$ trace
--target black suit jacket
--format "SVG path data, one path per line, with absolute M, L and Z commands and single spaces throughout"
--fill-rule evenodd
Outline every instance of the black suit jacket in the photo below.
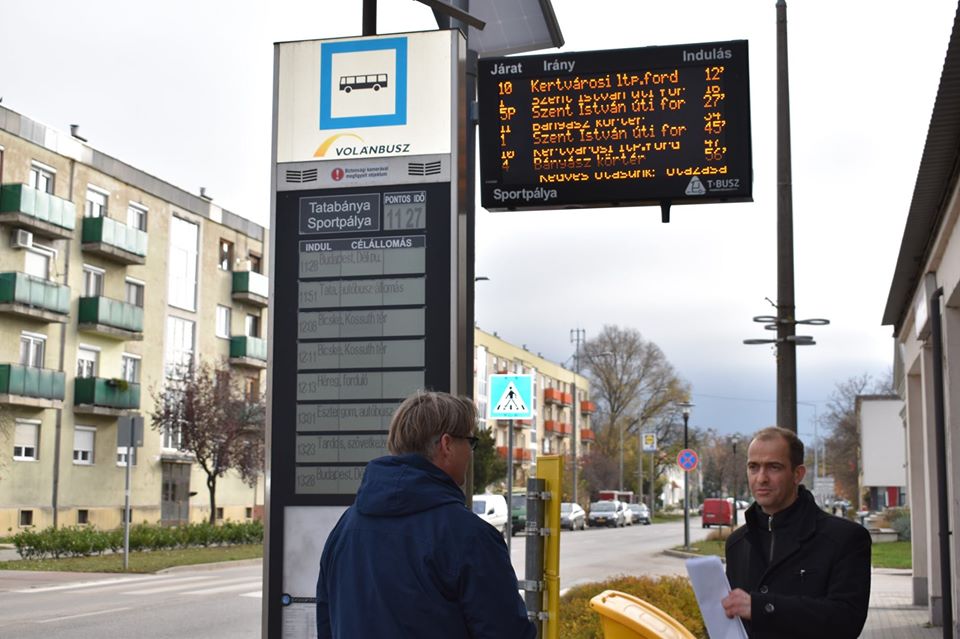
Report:
M 741 588 L 751 595 L 751 621 L 744 621 L 751 639 L 779 638 L 854 639 L 859 636 L 867 616 L 870 589 L 871 539 L 865 528 L 850 521 L 827 514 L 818 507 L 811 493 L 801 486 L 796 507 L 773 516 L 771 521 L 755 502 L 745 513 L 746 525 L 736 530 L 726 541 L 726 569 L 731 588 Z M 765 555 L 760 536 L 768 526 L 772 528 L 772 559 Z

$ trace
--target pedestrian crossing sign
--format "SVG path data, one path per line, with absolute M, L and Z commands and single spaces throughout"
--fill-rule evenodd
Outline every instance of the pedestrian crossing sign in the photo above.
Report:
M 490 376 L 488 385 L 489 391 L 488 418 L 500 420 L 515 419 L 533 419 L 533 376 L 517 374 L 496 374 Z

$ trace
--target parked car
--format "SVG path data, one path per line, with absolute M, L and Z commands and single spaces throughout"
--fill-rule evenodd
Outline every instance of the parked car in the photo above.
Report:
M 508 514 L 506 500 L 502 495 L 486 494 L 473 496 L 473 512 L 485 521 L 501 532 L 506 537 L 510 532 L 508 520 Z
M 733 510 L 733 504 L 725 498 L 708 498 L 703 501 L 702 526 L 704 528 L 712 526 L 728 526 L 732 525 Z
M 592 503 L 590 509 L 588 516 L 588 526 L 598 526 L 619 527 L 624 525 L 623 505 L 618 501 L 605 500 Z
M 561 502 L 560 521 L 561 528 L 567 528 L 572 531 L 584 529 L 586 524 L 586 513 L 582 507 L 577 503 Z
M 650 525 L 651 523 L 650 511 L 646 504 L 640 503 L 628 504 L 628 510 L 632 512 L 634 521 L 638 523 L 642 523 L 645 525 Z
M 526 495 L 524 492 L 514 492 L 511 497 L 511 534 L 515 535 L 525 529 L 526 525 L 527 512 Z

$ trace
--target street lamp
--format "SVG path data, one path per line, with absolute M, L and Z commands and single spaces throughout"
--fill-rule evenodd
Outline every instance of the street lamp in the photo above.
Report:
M 689 472 L 685 470 L 684 475 L 684 549 L 688 550 L 690 546 L 689 515 Z M 690 414 L 694 404 L 688 401 L 677 403 L 682 412 L 684 427 L 684 450 L 688 449 L 688 422 Z

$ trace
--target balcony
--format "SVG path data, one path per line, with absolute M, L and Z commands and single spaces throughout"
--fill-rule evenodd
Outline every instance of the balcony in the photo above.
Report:
M 546 420 L 544 423 L 544 430 L 551 433 L 562 436 L 568 435 L 572 433 L 572 426 L 573 425 L 553 420 Z
M 43 237 L 55 239 L 69 239 L 73 237 L 76 221 L 76 208 L 74 203 L 23 184 L 9 184 L 0 187 L 0 223 L 26 228 Z
M 562 393 L 561 403 L 566 406 L 573 406 L 573 397 L 571 393 Z
M 74 412 L 96 415 L 113 416 L 120 416 L 140 408 L 140 384 L 127 382 L 123 380 L 94 377 L 75 378 L 74 393 Z
M 0 276 L 0 312 L 47 322 L 66 323 L 69 309 L 70 288 L 51 281 L 18 272 L 2 272 Z
M 116 339 L 132 341 L 139 341 L 143 339 L 143 325 L 144 313 L 143 308 L 122 301 L 100 296 L 95 297 L 81 297 L 79 301 L 79 330 L 102 335 Z
M 0 364 L 0 404 L 36 408 L 62 408 L 65 390 L 65 376 L 63 372 L 13 364 Z
M 259 369 L 265 369 L 267 365 L 267 344 L 266 340 L 260 338 L 247 336 L 232 336 L 230 339 L 230 345 L 229 364 Z
M 544 402 L 547 403 L 557 404 L 561 404 L 563 400 L 563 394 L 560 390 L 552 388 L 544 388 Z
M 99 255 L 112 261 L 127 265 L 136 264 L 144 264 L 147 253 L 147 234 L 143 231 L 129 226 L 111 218 L 103 217 L 93 217 L 83 219 L 81 238 L 82 242 L 81 248 L 84 252 Z
M 595 434 L 592 430 L 588 429 L 580 429 L 580 437 L 581 441 L 586 442 L 595 442 Z
M 583 400 L 585 401 L 581 401 L 581 414 L 587 415 L 592 414 L 596 411 L 596 405 L 594 402 Z
M 532 458 L 531 451 L 525 448 L 514 448 L 513 453 L 513 457 L 515 461 L 528 461 Z M 507 446 L 497 446 L 497 454 L 502 458 L 507 459 Z
M 238 301 L 245 302 L 258 307 L 266 307 L 268 304 L 268 297 L 269 281 L 266 275 L 250 271 L 234 272 L 232 275 L 232 299 Z

